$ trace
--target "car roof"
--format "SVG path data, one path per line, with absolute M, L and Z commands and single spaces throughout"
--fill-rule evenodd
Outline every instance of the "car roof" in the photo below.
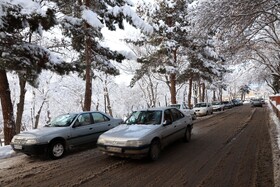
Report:
M 135 110 L 136 111 L 150 111 L 163 110 L 174 108 L 176 109 L 176 107 L 172 107 L 166 106 L 168 107 L 155 107 L 143 109 Z
M 87 113 L 96 112 L 104 114 L 103 112 L 99 111 L 85 111 L 81 112 L 75 112 L 65 113 L 61 115 L 70 114 L 74 115 Z

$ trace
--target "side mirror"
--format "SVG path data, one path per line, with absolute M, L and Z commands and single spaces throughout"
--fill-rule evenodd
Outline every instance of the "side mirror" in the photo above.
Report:
M 166 126 L 171 124 L 173 123 L 169 120 L 166 120 L 163 122 L 163 126 Z

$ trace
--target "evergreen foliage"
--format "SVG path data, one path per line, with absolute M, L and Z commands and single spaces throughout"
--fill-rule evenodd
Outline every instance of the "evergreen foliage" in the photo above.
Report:
M 36 80 L 42 69 L 48 69 L 56 72 L 60 74 L 63 74 L 72 70 L 76 70 L 78 68 L 64 62 L 60 58 L 56 56 L 49 50 L 41 45 L 37 42 L 32 41 L 32 35 L 34 33 L 40 36 L 43 30 L 47 30 L 56 25 L 57 23 L 55 15 L 55 10 L 49 7 L 45 11 L 33 10 L 26 10 L 21 4 L 14 4 L 6 2 L 7 3 L 1 3 L 0 7 L 6 13 L 0 16 L 1 21 L 0 28 L 0 68 L 9 71 L 15 71 L 27 80 L 31 85 L 37 86 Z M 40 8 L 39 3 L 37 8 Z

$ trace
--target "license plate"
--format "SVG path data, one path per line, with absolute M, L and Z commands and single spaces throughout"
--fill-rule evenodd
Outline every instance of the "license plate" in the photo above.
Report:
M 107 147 L 107 151 L 114 152 L 116 152 L 121 153 L 122 149 L 118 147 Z
M 22 145 L 14 145 L 14 148 L 17 149 L 22 149 Z

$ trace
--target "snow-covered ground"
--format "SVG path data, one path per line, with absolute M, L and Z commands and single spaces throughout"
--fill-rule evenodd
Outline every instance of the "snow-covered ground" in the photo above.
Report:
M 269 102 L 270 112 L 271 110 L 270 115 L 270 117 L 275 124 L 277 132 L 277 140 L 279 151 L 280 149 L 280 121 L 278 117 L 276 115 L 272 110 L 272 107 L 270 103 Z M 280 110 L 280 105 L 278 105 L 276 106 L 276 104 L 276 102 L 274 101 L 271 103 L 274 105 L 278 108 L 276 109 Z
M 0 149 L 0 159 L 8 158 L 16 155 L 16 154 L 12 149 L 10 145 L 6 146 L 1 146 Z

